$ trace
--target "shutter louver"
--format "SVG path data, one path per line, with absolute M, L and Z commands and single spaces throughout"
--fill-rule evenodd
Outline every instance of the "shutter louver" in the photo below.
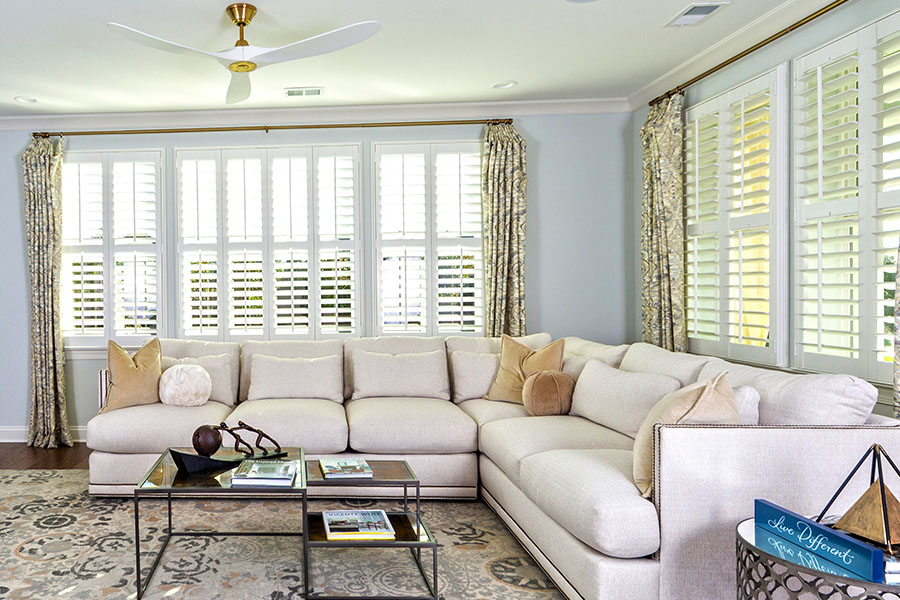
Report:
M 276 334 L 308 334 L 310 330 L 310 302 L 309 259 L 307 250 L 284 249 L 274 251 L 274 287 L 273 291 L 274 303 L 274 329 Z
M 127 251 L 115 253 L 114 264 L 115 332 L 117 336 L 132 335 L 154 335 L 157 330 L 157 258 L 155 253 Z
M 438 238 L 482 238 L 482 229 L 481 164 L 479 153 L 455 153 L 437 152 L 434 158 L 436 223 L 436 230 Z
M 356 299 L 354 250 L 324 249 L 319 251 L 319 296 L 320 330 L 327 334 L 354 334 L 356 330 Z
M 262 251 L 235 250 L 227 252 L 229 273 L 229 330 L 231 334 L 256 335 L 263 333 L 264 321 L 263 286 L 263 270 Z
M 102 336 L 104 332 L 104 293 L 103 254 L 90 252 L 65 252 L 63 256 L 61 293 L 62 301 L 61 327 L 65 335 Z
M 437 316 L 438 332 L 445 333 L 478 332 L 483 331 L 483 253 L 481 248 L 461 246 L 439 246 L 437 253 Z
M 216 250 L 208 251 L 199 250 L 184 252 L 182 270 L 182 318 L 184 335 L 216 335 L 218 331 L 218 292 L 219 294 L 217 255 Z
M 427 313 L 428 279 L 425 251 L 425 247 L 401 246 L 383 247 L 380 264 L 381 306 L 381 318 L 382 328 L 385 333 L 410 332 L 423 333 L 427 331 Z

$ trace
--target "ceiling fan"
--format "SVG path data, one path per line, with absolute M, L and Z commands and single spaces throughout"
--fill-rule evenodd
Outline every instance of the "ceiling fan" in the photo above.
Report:
M 377 21 L 363 21 L 283 46 L 270 48 L 251 45 L 244 39 L 244 27 L 248 26 L 257 12 L 256 6 L 246 3 L 236 3 L 226 7 L 226 13 L 239 29 L 239 39 L 232 48 L 218 52 L 209 52 L 166 40 L 119 23 L 109 22 L 107 26 L 136 42 L 157 49 L 180 54 L 197 54 L 209 57 L 219 62 L 231 71 L 231 81 L 226 94 L 226 103 L 231 104 L 243 101 L 250 96 L 251 88 L 249 73 L 264 66 L 333 52 L 367 40 L 380 30 L 381 24 Z

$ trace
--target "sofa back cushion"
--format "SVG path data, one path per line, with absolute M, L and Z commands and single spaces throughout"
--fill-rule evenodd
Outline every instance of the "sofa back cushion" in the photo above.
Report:
M 596 359 L 612 367 L 619 367 L 625 354 L 629 348 L 631 344 L 609 345 L 591 341 L 577 337 L 566 337 L 565 342 L 565 350 L 563 371 L 577 380 L 584 367 L 590 359 Z
M 212 382 L 214 395 L 211 399 L 230 406 L 235 405 L 239 398 L 238 394 L 241 374 L 241 345 L 236 342 L 210 342 L 193 340 L 166 338 L 160 338 L 160 344 L 162 353 L 163 369 L 175 363 L 165 359 L 169 358 L 178 359 L 215 356 L 225 354 L 228 358 L 223 369 L 229 374 L 226 382 L 221 381 L 222 373 L 218 368 L 214 369 L 218 373 L 214 373 L 208 369 Z M 205 364 L 197 362 L 199 364 L 205 368 Z
M 283 398 L 325 399 L 343 403 L 343 375 L 342 356 L 337 354 L 313 358 L 296 357 L 292 358 L 283 358 L 257 353 L 252 356 L 252 377 L 248 393 L 248 400 Z
M 481 399 L 487 394 L 498 370 L 501 347 L 501 338 L 454 336 L 450 336 L 445 339 L 449 362 L 452 398 L 457 403 L 472 399 Z M 541 349 L 552 342 L 552 336 L 548 333 L 537 333 L 512 339 L 534 350 Z
M 759 392 L 759 425 L 863 425 L 874 408 L 877 397 L 877 389 L 867 382 L 854 376 L 842 374 L 795 374 L 735 364 L 714 358 L 702 370 L 699 376 L 700 380 L 710 379 L 722 371 L 728 371 L 728 379 L 733 387 L 751 386 Z
M 282 358 L 315 358 L 332 356 L 343 357 L 343 344 L 341 340 L 308 341 L 304 340 L 287 340 L 283 341 L 244 341 L 241 348 L 242 359 L 240 377 L 240 401 L 247 400 L 253 373 L 253 357 L 258 354 Z
M 395 354 L 371 352 L 363 350 L 355 350 L 352 356 L 354 379 L 353 399 L 376 397 L 416 397 L 449 400 L 450 396 L 446 354 L 442 349 L 428 352 Z
M 162 356 L 161 363 L 161 368 L 163 375 L 172 367 L 183 365 L 189 365 L 203 367 L 210 379 L 211 389 L 208 399 L 230 406 L 234 405 L 237 392 L 232 375 L 235 370 L 234 365 L 234 358 L 232 354 L 222 353 L 223 354 L 192 357 L 176 358 L 169 356 Z
M 349 338 L 344 341 L 344 398 L 352 397 L 354 390 L 354 370 L 353 353 L 358 350 L 391 355 L 430 352 L 438 350 L 444 353 L 446 362 L 446 353 L 444 339 L 439 337 L 387 336 L 382 337 L 360 338 Z M 447 386 L 448 382 L 431 381 L 431 389 L 438 389 L 443 386 Z M 446 365 L 443 378 L 448 379 Z
M 664 396 L 681 388 L 680 382 L 672 377 L 660 374 L 629 372 L 614 368 L 598 360 L 590 359 L 584 368 L 575 386 L 570 414 L 586 418 L 594 422 L 634 438 L 648 413 Z
M 676 352 L 672 352 L 647 343 L 635 343 L 629 347 L 623 358 L 619 368 L 627 371 L 668 375 L 680 381 L 682 386 L 690 385 L 697 381 L 701 370 L 711 358 L 707 356 Z

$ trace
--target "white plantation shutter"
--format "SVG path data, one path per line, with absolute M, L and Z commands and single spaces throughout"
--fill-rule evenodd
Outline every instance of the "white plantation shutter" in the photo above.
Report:
M 182 255 L 181 304 L 182 331 L 184 336 L 197 335 L 214 335 L 218 332 L 219 318 L 219 309 L 218 260 L 217 253 L 214 249 L 209 251 L 200 250 L 186 251 Z
M 161 204 L 159 174 L 161 157 L 159 152 L 110 152 L 106 153 L 70 153 L 64 157 L 62 198 L 63 208 L 63 249 L 61 299 L 63 331 L 68 347 L 99 346 L 112 337 L 121 344 L 131 346 L 139 344 L 144 337 L 156 334 L 160 327 L 161 315 L 159 304 L 161 283 L 160 250 L 157 238 L 160 227 Z
M 376 328 L 378 333 L 477 333 L 483 331 L 483 270 L 480 158 L 478 144 L 379 144 L 375 146 L 376 238 L 378 311 Z
M 304 249 L 274 250 L 273 292 L 274 304 L 274 329 L 276 334 L 297 334 L 308 335 L 310 331 L 311 303 L 311 294 L 309 274 L 310 269 L 308 251 Z
M 263 282 L 263 256 L 261 251 L 241 249 L 227 251 L 228 277 L 228 302 L 229 332 L 233 335 L 259 335 L 264 334 L 265 318 Z
M 214 153 L 189 153 L 179 152 L 178 171 L 178 192 L 180 212 L 180 239 L 186 244 L 216 243 L 218 227 L 217 176 L 217 161 Z
M 273 240 L 277 243 L 286 242 L 303 243 L 309 240 L 310 205 L 309 198 L 309 188 L 311 181 L 309 174 L 310 159 L 306 150 L 277 151 L 271 159 L 272 229 Z
M 356 334 L 357 324 L 355 251 L 336 248 L 320 249 L 318 266 L 319 308 L 319 330 L 324 335 L 344 334 Z
M 786 292 L 778 256 L 786 256 L 786 212 L 787 198 L 785 182 L 771 166 L 786 151 L 786 65 L 782 66 L 717 97 L 689 109 L 686 114 L 685 160 L 686 274 L 686 320 L 691 351 L 764 364 L 786 364 L 787 313 L 777 308 Z
M 867 243 L 865 208 L 860 196 L 865 192 L 860 179 L 864 172 L 860 136 L 860 99 L 859 78 L 861 34 L 853 34 L 795 61 L 794 75 L 794 149 L 796 269 L 795 356 L 799 367 L 816 370 L 837 371 L 866 376 L 868 361 L 864 349 L 870 323 L 862 317 L 866 307 L 860 296 L 866 291 L 861 278 L 866 274 L 860 261 L 869 260 L 862 245 Z

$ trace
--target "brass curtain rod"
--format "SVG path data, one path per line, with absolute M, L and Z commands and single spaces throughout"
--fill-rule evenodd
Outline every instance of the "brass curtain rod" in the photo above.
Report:
M 57 132 L 32 132 L 33 137 L 70 136 L 113 135 L 190 133 L 249 131 L 265 131 L 311 129 L 397 127 L 426 126 L 487 124 L 512 124 L 513 120 L 509 118 L 503 119 L 485 119 L 463 120 L 383 122 L 310 124 L 234 126 L 183 128 L 142 129 L 104 130 Z
M 752 46 L 736 55 L 715 66 L 695 77 L 650 101 L 648 105 L 652 106 L 673 95 L 682 91 L 691 85 L 728 66 L 761 48 L 781 38 L 802 26 L 826 14 L 836 8 L 852 0 L 835 0 L 835 1 Z

